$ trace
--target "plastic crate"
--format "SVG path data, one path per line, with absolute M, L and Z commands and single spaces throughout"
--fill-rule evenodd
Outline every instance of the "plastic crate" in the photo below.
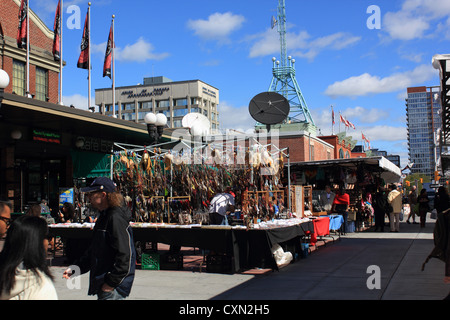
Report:
M 233 270 L 232 265 L 233 260 L 231 256 L 227 255 L 213 255 L 209 254 L 206 258 L 206 271 L 212 273 L 232 273 Z
M 141 260 L 141 269 L 144 270 L 160 270 L 160 257 L 159 253 L 142 253 Z
M 165 253 L 160 256 L 160 269 L 163 270 L 182 270 L 183 268 L 183 254 L 181 253 Z

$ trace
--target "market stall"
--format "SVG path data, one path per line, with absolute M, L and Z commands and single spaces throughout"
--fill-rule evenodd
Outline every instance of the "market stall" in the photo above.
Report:
M 291 164 L 290 170 L 291 174 L 291 184 L 294 191 L 290 192 L 293 197 L 300 193 L 302 197 L 302 201 L 298 202 L 303 204 L 303 216 L 308 215 L 319 217 L 336 213 L 334 212 L 325 212 L 324 208 L 320 205 L 319 198 L 324 192 L 326 186 L 330 186 L 334 194 L 342 184 L 350 197 L 350 205 L 348 209 L 348 218 L 349 224 L 347 229 L 351 232 L 360 230 L 371 225 L 373 221 L 373 210 L 371 206 L 371 202 L 372 196 L 379 186 L 386 186 L 387 184 L 399 182 L 401 177 L 401 170 L 395 165 L 384 157 L 371 157 L 366 158 L 339 159 L 296 163 Z

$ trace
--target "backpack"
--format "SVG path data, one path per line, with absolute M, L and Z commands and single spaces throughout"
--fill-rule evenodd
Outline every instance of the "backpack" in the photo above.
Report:
M 438 218 L 436 222 L 433 234 L 434 236 L 434 242 L 435 246 L 434 248 L 425 261 L 422 266 L 422 271 L 424 271 L 426 263 L 428 263 L 431 258 L 436 258 L 446 263 L 449 252 L 449 237 L 448 233 L 449 229 L 449 215 L 450 209 L 448 209 L 438 214 Z

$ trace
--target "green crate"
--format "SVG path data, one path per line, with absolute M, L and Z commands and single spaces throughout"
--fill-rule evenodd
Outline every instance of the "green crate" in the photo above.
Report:
M 142 253 L 141 260 L 141 269 L 144 270 L 160 270 L 160 257 L 159 253 Z

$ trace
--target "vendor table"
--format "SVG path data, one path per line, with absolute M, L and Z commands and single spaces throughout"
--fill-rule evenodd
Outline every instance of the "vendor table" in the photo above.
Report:
M 161 243 L 175 246 L 196 247 L 205 250 L 210 250 L 218 253 L 230 255 L 233 259 L 233 272 L 256 267 L 279 269 L 272 254 L 271 249 L 274 244 L 279 244 L 290 250 L 293 254 L 301 252 L 301 240 L 308 232 L 314 233 L 313 222 L 307 221 L 299 224 L 281 227 L 271 227 L 262 229 L 249 229 L 240 227 L 222 226 L 174 226 L 164 225 L 134 224 L 132 228 L 135 241 Z M 63 239 L 90 239 L 92 232 L 91 226 L 52 225 L 49 229 L 52 236 L 59 236 Z

